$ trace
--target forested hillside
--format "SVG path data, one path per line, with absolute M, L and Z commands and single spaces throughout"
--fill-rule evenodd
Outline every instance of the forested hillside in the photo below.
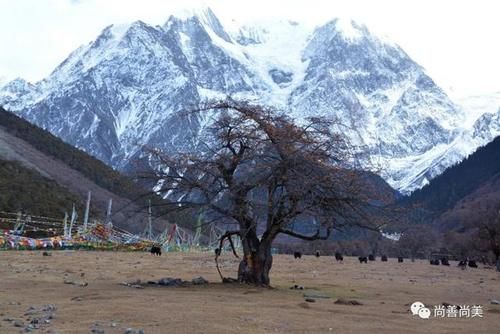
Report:
M 44 130 L 22 119 L 0 107 L 0 125 L 9 133 L 27 142 L 40 151 L 57 159 L 86 176 L 98 185 L 116 194 L 132 199 L 136 197 L 139 189 L 133 181 L 125 177 L 99 160 L 92 157 L 86 153 L 66 143 Z
M 72 193 L 66 188 L 30 169 L 23 166 L 18 162 L 14 161 L 0 160 L 0 207 L 1 211 L 12 212 L 22 211 L 50 217 L 63 217 L 65 209 L 69 210 L 74 202 L 78 209 L 82 209 L 84 204 L 81 198 Z
M 89 190 L 92 194 L 91 209 L 91 219 L 102 219 L 105 215 L 109 199 L 113 201 L 113 223 L 132 232 L 143 231 L 147 216 L 146 207 L 149 199 L 153 199 L 157 206 L 160 199 L 152 194 L 150 190 L 143 188 L 130 179 L 83 152 L 65 143 L 51 134 L 0 108 L 0 211 L 16 212 L 20 211 L 30 215 L 46 216 L 63 219 L 64 212 L 70 212 L 75 202 L 79 216 L 83 218 L 83 209 Z M 162 230 L 165 226 L 165 221 L 158 220 L 156 226 Z M 158 214 L 159 209 L 155 208 L 154 213 Z
M 497 138 L 485 146 L 480 148 L 474 153 L 464 160 L 456 165 L 449 168 L 443 173 L 434 179 L 427 185 L 421 189 L 416 191 L 409 196 L 401 199 L 401 204 L 421 206 L 425 209 L 430 211 L 434 217 L 436 217 L 446 211 L 453 208 L 460 200 L 471 194 L 479 188 L 484 186 L 500 173 L 500 137 Z

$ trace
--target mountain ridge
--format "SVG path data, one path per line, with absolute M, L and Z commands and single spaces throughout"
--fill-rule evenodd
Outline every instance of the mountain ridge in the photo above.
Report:
M 337 129 L 347 135 L 358 153 L 360 167 L 382 166 L 382 177 L 404 194 L 421 187 L 449 166 L 459 161 L 500 132 L 499 116 L 482 117 L 482 124 L 465 124 L 467 114 L 450 99 L 432 80 L 399 46 L 372 35 L 366 27 L 350 21 L 334 20 L 314 29 L 289 21 L 274 22 L 262 27 L 243 27 L 229 32 L 210 9 L 202 15 L 170 16 L 164 25 L 154 27 L 140 21 L 124 26 L 109 26 L 92 42 L 76 50 L 45 79 L 34 85 L 21 82 L 0 89 L 0 103 L 27 119 L 120 170 L 130 168 L 131 161 L 144 155 L 143 146 L 158 147 L 170 152 L 203 150 L 203 134 L 211 120 L 210 115 L 203 117 L 183 112 L 196 108 L 205 101 L 229 96 L 286 110 L 299 122 L 306 117 L 321 115 L 337 119 L 343 126 Z

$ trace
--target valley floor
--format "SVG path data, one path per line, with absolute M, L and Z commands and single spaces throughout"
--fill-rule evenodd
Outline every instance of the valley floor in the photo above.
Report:
M 44 320 L 49 313 L 55 316 L 46 323 L 42 323 L 34 333 L 97 333 L 124 333 L 127 328 L 141 329 L 146 333 L 405 333 L 492 333 L 500 331 L 500 305 L 491 305 L 489 299 L 500 299 L 500 274 L 490 269 L 468 269 L 462 272 L 453 262 L 451 267 L 431 266 L 425 261 L 398 263 L 394 258 L 385 263 L 379 261 L 361 265 L 355 258 L 346 258 L 343 264 L 336 263 L 333 257 L 323 256 L 319 258 L 307 256 L 295 261 L 292 256 L 280 255 L 275 256 L 271 278 L 274 289 L 259 289 L 242 285 L 221 285 L 211 253 L 169 253 L 157 258 L 144 253 L 74 251 L 53 251 L 51 256 L 43 256 L 39 251 L 2 251 L 0 255 L 0 333 L 19 333 L 37 316 Z M 410 304 L 420 300 L 432 310 L 444 302 L 454 305 L 482 305 L 483 316 L 471 318 L 435 318 L 433 313 L 426 321 L 410 314 Z M 177 287 L 146 286 L 143 290 L 120 285 L 121 282 L 157 280 L 163 277 L 177 277 L 188 280 L 201 275 L 212 283 L 201 286 Z M 238 262 L 228 254 L 222 256 L 222 271 L 227 276 L 235 276 Z M 340 298 L 359 301 L 363 305 L 340 305 L 333 303 Z M 303 293 L 316 295 L 315 302 L 306 302 Z M 294 284 L 303 285 L 307 290 L 290 290 Z

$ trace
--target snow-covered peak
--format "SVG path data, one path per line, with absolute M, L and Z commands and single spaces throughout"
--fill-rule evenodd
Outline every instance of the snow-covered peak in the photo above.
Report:
M 168 30 L 173 23 L 177 21 L 181 21 L 184 25 L 188 25 L 193 22 L 201 24 L 208 32 L 212 32 L 225 41 L 229 43 L 232 42 L 229 35 L 227 33 L 218 18 L 209 6 L 204 8 L 183 9 L 170 16 L 164 26 Z
M 108 32 L 117 40 L 121 40 L 126 33 L 131 28 L 132 24 L 113 24 L 105 29 L 104 31 Z
M 128 24 L 121 24 L 111 25 L 105 28 L 101 33 L 97 39 L 92 44 L 92 48 L 98 48 L 104 46 L 104 45 L 108 48 L 116 47 L 119 43 L 128 38 L 132 38 L 143 35 L 147 34 L 151 31 L 156 29 L 155 28 L 139 20 Z
M 194 17 L 203 18 L 203 20 L 210 21 L 210 18 L 213 17 L 218 20 L 212 9 L 208 6 L 198 6 L 196 7 L 189 7 L 181 8 L 173 12 L 171 16 L 172 16 L 180 20 L 186 21 Z
M 330 42 L 334 40 L 341 40 L 347 45 L 353 45 L 364 44 L 367 42 L 382 50 L 386 48 L 397 50 L 401 53 L 403 53 L 405 57 L 408 57 L 395 41 L 392 40 L 384 34 L 380 33 L 375 33 L 363 24 L 347 18 L 335 18 L 322 25 L 316 27 L 314 34 L 317 35 L 323 35 L 322 42 Z
M 366 26 L 359 24 L 354 21 L 350 19 L 342 18 L 334 18 L 326 23 L 317 27 L 316 28 L 316 33 L 327 34 L 330 41 L 331 40 L 341 38 L 346 42 L 353 43 L 359 42 L 364 38 L 370 37 L 370 33 L 366 27 Z
M 335 28 L 335 30 L 341 34 L 343 38 L 352 41 L 358 40 L 367 35 L 367 28 L 358 24 L 352 20 L 343 18 L 339 18 L 332 21 Z
M 140 40 L 152 47 L 158 40 L 157 36 L 151 36 L 159 33 L 157 29 L 141 21 L 136 21 L 129 24 L 108 25 L 95 40 L 85 45 L 81 46 L 70 54 L 67 59 L 58 66 L 50 75 L 50 80 L 44 80 L 41 84 L 44 86 L 51 86 L 61 83 L 68 83 L 74 80 L 78 80 L 78 75 L 94 68 L 99 64 L 113 59 L 122 57 L 126 54 L 133 52 L 134 48 L 143 46 Z
M 11 110 L 17 110 L 21 106 L 31 100 L 33 95 L 35 95 L 39 92 L 38 87 L 21 78 L 17 78 L 13 80 L 4 84 L 0 89 L 0 105 Z
M 229 39 L 221 23 L 217 17 L 211 9 L 211 8 L 207 7 L 200 12 L 196 15 L 204 25 L 209 27 L 215 32 L 222 38 L 229 42 Z
M 11 92 L 25 90 L 29 90 L 33 88 L 34 86 L 23 78 L 18 77 L 4 84 L 3 89 L 3 91 L 9 91 Z

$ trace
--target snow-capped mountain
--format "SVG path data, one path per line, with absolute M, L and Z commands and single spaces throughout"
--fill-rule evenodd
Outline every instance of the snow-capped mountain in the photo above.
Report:
M 171 16 L 164 25 L 154 27 L 139 21 L 126 25 L 110 25 L 92 42 L 77 49 L 45 79 L 33 85 L 18 79 L 0 89 L 0 104 L 69 142 L 117 168 L 127 168 L 145 145 L 171 151 L 202 149 L 204 129 L 210 121 L 208 116 L 188 112 L 208 99 L 221 98 L 229 95 L 236 99 L 246 99 L 284 110 L 299 120 L 312 115 L 322 115 L 338 118 L 342 125 L 339 130 L 345 132 L 358 148 L 361 165 L 381 166 L 381 175 L 395 188 L 407 192 L 419 187 L 476 148 L 477 141 L 463 141 L 467 134 L 475 138 L 484 135 L 499 118 L 484 119 L 481 124 L 469 124 L 466 111 L 454 104 L 432 80 L 399 46 L 371 34 L 366 27 L 350 21 L 335 19 L 313 30 L 292 21 L 262 22 L 254 25 L 225 27 L 209 9 L 192 15 Z M 455 149 L 461 145 L 472 145 L 465 150 Z

